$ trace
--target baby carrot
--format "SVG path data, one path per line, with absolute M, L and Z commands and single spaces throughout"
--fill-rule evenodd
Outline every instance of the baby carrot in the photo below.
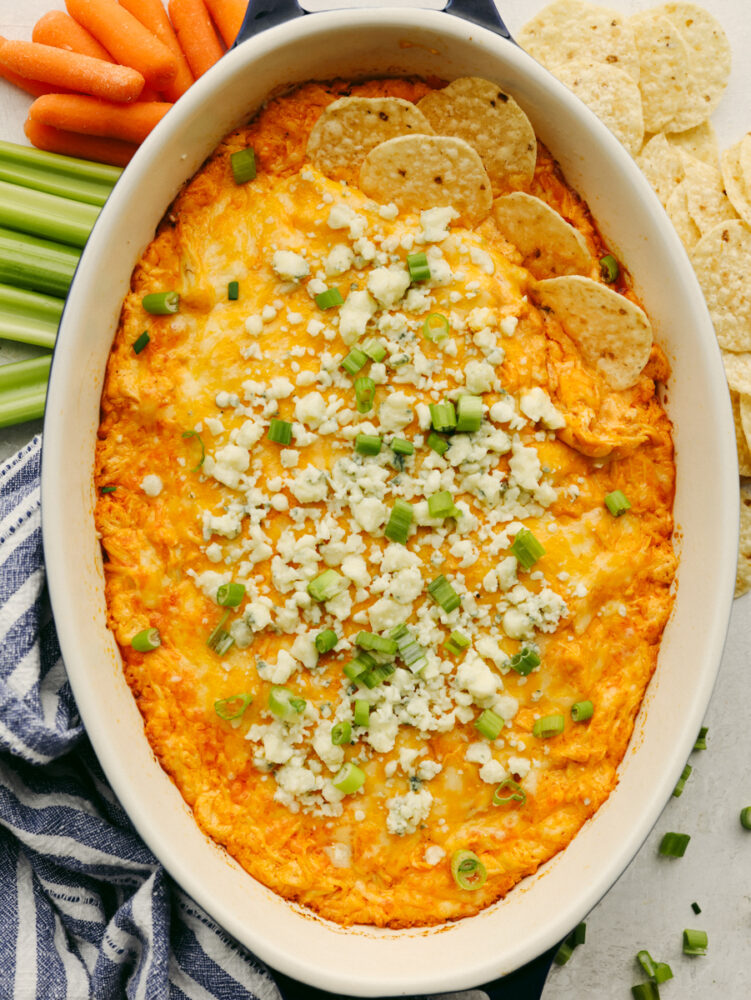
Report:
M 184 93 L 195 80 L 161 0 L 120 0 L 122 6 L 135 17 L 171 51 L 177 60 L 177 71 L 175 77 L 164 88 L 163 92 L 166 99 L 174 102 Z
M 0 61 L 4 67 L 25 78 L 119 102 L 130 102 L 138 97 L 144 87 L 144 78 L 139 72 L 127 66 L 120 66 L 87 56 L 32 42 L 9 40 L 0 36 Z
M 27 118 L 24 127 L 25 133 L 32 145 L 47 151 L 119 166 L 125 166 L 137 150 L 137 145 L 118 140 L 78 134 L 49 127 Z
M 65 12 L 58 10 L 52 10 L 42 16 L 35 25 L 32 32 L 32 41 L 111 62 L 115 62 L 106 50 L 89 32 Z
M 7 68 L 0 61 L 0 77 L 30 94 L 35 97 L 50 93 L 57 92 L 69 93 L 70 91 L 63 88 L 57 88 L 50 85 L 35 80 L 27 79 L 21 76 Z
M 229 47 L 233 44 L 243 22 L 248 5 L 247 0 L 205 0 L 206 6 L 225 43 Z
M 177 70 L 176 58 L 163 43 L 115 0 L 66 0 L 66 6 L 70 15 L 87 29 L 121 64 L 133 67 L 142 74 L 148 85 L 159 91 L 174 78 Z
M 223 48 L 217 36 L 205 6 L 202 0 L 169 0 L 169 14 L 180 44 L 195 77 L 199 77 L 223 56 Z
M 165 102 L 137 102 L 127 105 L 120 105 L 81 95 L 61 95 L 51 94 L 39 98 L 29 108 L 29 117 L 35 122 L 66 131 L 122 140 L 133 143 L 141 143 L 153 128 L 173 105 Z

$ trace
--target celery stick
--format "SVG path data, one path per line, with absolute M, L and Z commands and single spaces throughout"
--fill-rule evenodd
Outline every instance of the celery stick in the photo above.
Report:
M 29 147 L 0 140 L 0 180 L 99 206 L 103 205 L 122 172 L 121 168 L 42 151 Z
M 99 207 L 0 181 L 0 226 L 82 248 L 100 211 Z
M 65 298 L 81 253 L 70 247 L 0 228 L 0 283 L 7 284 Z
M 13 341 L 33 344 L 51 349 L 54 344 L 64 304 L 62 299 L 0 284 L 0 337 Z
M 47 383 L 52 355 L 48 354 L 28 360 L 0 365 L 0 427 L 11 426 L 28 420 L 37 419 L 43 415 L 47 388 Z

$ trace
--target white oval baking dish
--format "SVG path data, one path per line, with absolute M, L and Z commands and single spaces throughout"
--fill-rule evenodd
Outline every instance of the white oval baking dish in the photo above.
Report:
M 634 856 L 668 798 L 696 737 L 719 665 L 732 596 L 737 536 L 737 472 L 731 415 L 722 364 L 704 302 L 681 245 L 651 189 L 622 147 L 580 102 L 512 42 L 485 28 L 445 13 L 396 7 L 321 13 L 280 24 L 238 45 L 192 87 L 141 147 L 102 212 L 84 252 L 66 306 L 54 358 L 45 421 L 42 484 L 44 544 L 52 604 L 66 666 L 88 734 L 110 782 L 141 835 L 177 881 L 233 935 L 266 962 L 290 976 L 332 992 L 366 996 L 424 993 L 469 988 L 510 972 L 552 947 L 588 912 Z M 227 131 L 249 118 L 272 90 L 301 80 L 388 74 L 487 77 L 509 91 L 528 113 L 537 133 L 559 161 L 569 182 L 585 197 L 604 235 L 627 265 L 674 370 L 664 399 L 675 429 L 677 471 L 676 524 L 681 558 L 675 608 L 665 633 L 659 660 L 612 796 L 565 850 L 488 911 L 448 926 L 395 932 L 333 926 L 284 901 L 256 882 L 199 830 L 177 790 L 156 762 L 143 733 L 142 720 L 123 677 L 116 645 L 106 628 L 101 559 L 93 522 L 92 464 L 104 367 L 132 269 L 170 201 Z M 265 22 L 295 11 L 289 0 Z

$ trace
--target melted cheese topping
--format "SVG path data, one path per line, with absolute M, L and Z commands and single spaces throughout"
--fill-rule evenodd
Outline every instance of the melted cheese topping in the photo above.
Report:
M 369 201 L 351 184 L 330 181 L 303 162 L 306 136 L 321 109 L 344 90 L 312 83 L 270 103 L 252 124 L 230 135 L 178 198 L 134 273 L 106 374 L 95 483 L 117 489 L 100 495 L 96 515 L 105 557 L 109 619 L 152 746 L 205 830 L 267 886 L 335 921 L 397 927 L 456 919 L 486 907 L 563 847 L 612 791 L 671 605 L 673 464 L 669 422 L 656 399 L 654 379 L 668 376 L 659 348 L 635 388 L 613 394 L 584 362 L 555 319 L 533 305 L 534 281 L 489 218 L 474 231 L 454 227 L 445 208 L 408 216 Z M 403 621 L 426 654 L 418 673 L 396 658 L 394 673 L 373 688 L 350 682 L 341 669 L 356 656 L 359 631 L 384 634 Z M 478 432 L 453 434 L 442 457 L 427 446 L 431 404 L 468 393 L 482 397 L 484 419 Z M 582 230 L 596 258 L 603 246 L 583 204 L 564 184 L 548 154 L 541 148 L 533 190 Z M 362 369 L 376 384 L 373 409 L 358 414 L 352 378 L 339 365 L 350 347 L 372 337 L 385 347 L 386 357 Z M 449 860 L 456 850 L 474 850 L 489 874 L 480 889 L 462 890 L 452 879 Z M 410 503 L 415 517 L 405 545 L 388 540 L 383 529 L 397 498 Z M 241 187 L 233 183 L 228 154 L 249 145 L 255 147 L 259 176 Z M 509 550 L 521 527 L 533 531 L 546 555 L 526 571 Z M 141 297 L 166 288 L 180 292 L 180 313 L 157 318 L 143 312 Z M 350 89 L 366 95 L 389 93 L 416 100 L 429 88 L 421 82 L 379 81 Z M 427 584 L 443 573 L 462 601 L 448 614 L 428 596 Z M 284 685 L 305 703 L 282 720 L 267 705 L 273 685 Z M 341 592 L 322 604 L 311 597 L 307 585 L 328 568 L 338 574 Z M 366 776 L 362 788 L 346 796 L 333 782 L 344 762 L 354 762 Z M 494 789 L 510 776 L 526 791 L 525 804 L 492 805 Z M 213 704 L 240 693 L 254 698 L 238 720 L 222 720 Z M 451 336 L 439 345 L 425 338 L 422 325 L 431 312 L 448 317 Z M 217 588 L 231 581 L 245 586 L 245 597 L 224 621 Z M 563 734 L 547 739 L 532 735 L 535 719 L 558 712 L 566 718 Z M 511 657 L 526 645 L 538 650 L 542 664 L 526 677 L 512 670 Z M 148 626 L 160 629 L 162 646 L 146 655 L 131 649 L 131 637 Z M 431 280 L 410 286 L 405 255 L 424 250 Z M 431 518 L 426 498 L 449 490 L 458 511 L 450 518 Z M 504 721 L 499 739 L 484 739 L 474 722 L 488 708 Z M 633 504 L 627 516 L 611 517 L 602 500 L 618 488 Z M 267 437 L 272 418 L 292 423 L 290 445 L 276 444 Z M 322 311 L 313 297 L 330 286 L 340 289 L 345 305 Z M 381 436 L 380 454 L 363 457 L 354 447 L 358 433 Z M 207 638 L 221 624 L 233 643 L 223 656 L 207 648 Z M 318 656 L 314 637 L 326 627 L 337 631 L 337 648 Z M 584 724 L 571 721 L 571 704 L 591 698 L 595 715 Z M 466 652 L 451 656 L 443 645 L 453 630 L 470 639 Z M 350 722 L 353 742 L 336 747 L 330 733 L 337 722 Z M 354 725 L 354 700 L 370 703 L 369 727 Z M 397 437 L 412 441 L 415 454 L 399 459 L 389 445 Z M 151 341 L 138 355 L 131 346 L 145 328 Z M 238 300 L 228 299 L 228 282 L 239 283 Z

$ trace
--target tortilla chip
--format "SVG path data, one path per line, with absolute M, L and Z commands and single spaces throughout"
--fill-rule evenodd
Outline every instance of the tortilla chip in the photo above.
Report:
M 516 37 L 517 43 L 536 59 L 549 68 L 572 61 L 585 60 L 613 65 L 627 73 L 636 82 L 639 77 L 639 63 L 631 29 L 622 16 L 613 11 L 577 0 L 557 0 L 547 6 L 525 24 Z
M 433 134 L 433 129 L 414 103 L 401 99 L 390 97 L 369 98 L 361 97 L 345 97 L 335 101 L 326 108 L 314 125 L 309 137 L 307 151 L 310 160 L 326 175 L 334 178 L 360 164 L 370 150 L 380 143 L 396 136 L 408 134 Z
M 736 582 L 735 597 L 741 596 L 751 588 L 751 489 L 745 485 L 741 485 L 740 492 L 740 520 L 739 553 Z
M 411 135 L 394 138 L 380 144 L 370 151 L 361 165 L 359 186 L 365 194 L 382 203 L 395 203 L 401 209 L 417 211 L 439 206 L 453 206 L 464 224 L 474 226 L 489 214 L 492 203 L 491 182 L 477 152 L 466 142 L 458 137 Z
M 689 215 L 702 235 L 721 222 L 737 218 L 736 213 L 725 193 L 722 175 L 719 170 L 700 161 L 686 153 L 682 153 L 685 175 L 681 186 L 685 188 Z
M 706 121 L 694 127 L 681 132 L 671 133 L 665 133 L 665 137 L 671 146 L 690 155 L 715 168 L 719 168 L 719 150 L 715 131 L 711 122 Z
M 604 63 L 572 61 L 552 68 L 555 75 L 600 118 L 633 157 L 640 151 L 643 142 L 644 128 L 639 88 L 633 78 L 617 67 Z
M 734 420 L 739 470 L 741 476 L 751 476 L 751 453 L 748 442 L 751 437 L 751 397 L 743 396 L 731 390 L 730 394 Z
M 751 258 L 751 226 L 740 220 L 732 220 L 716 226 L 704 235 L 690 253 L 691 261 L 704 294 L 720 345 L 725 350 L 741 352 L 751 351 L 751 286 L 748 279 L 748 263 Z
M 658 133 L 646 142 L 641 152 L 636 158 L 636 162 L 657 194 L 661 202 L 665 206 L 671 194 L 677 185 L 684 179 L 684 167 L 682 158 L 678 150 L 673 147 L 662 133 Z
M 689 213 L 687 190 L 685 183 L 681 182 L 673 191 L 666 203 L 665 209 L 682 243 L 687 250 L 691 250 L 700 239 L 701 233 Z
M 553 310 L 567 333 L 577 344 L 585 361 L 597 370 L 613 390 L 625 389 L 635 384 L 649 358 L 653 339 L 651 325 L 644 311 L 608 286 L 582 276 L 567 276 L 548 279 L 537 283 L 536 290 L 541 304 Z
M 582 234 L 568 223 L 554 210 L 540 199 L 522 192 L 515 192 L 497 199 L 493 204 L 493 214 L 499 230 L 522 254 L 525 265 L 537 279 L 573 274 L 590 274 L 593 266 L 593 257 Z
M 725 32 L 714 16 L 700 6 L 686 2 L 671 2 L 654 8 L 654 12 L 667 18 L 679 32 L 688 49 L 691 85 L 691 96 L 666 127 L 666 131 L 679 132 L 693 127 L 707 120 L 718 104 L 727 86 L 731 64 L 731 48 Z
M 721 160 L 722 175 L 725 189 L 729 199 L 736 211 L 745 222 L 751 224 L 751 188 L 749 184 L 751 176 L 747 179 L 742 166 L 741 155 L 744 150 L 748 151 L 747 155 L 751 158 L 751 135 L 747 135 L 723 152 Z
M 746 395 L 751 395 L 751 353 L 735 353 L 722 351 L 722 357 L 729 388 L 734 391 Z
M 640 64 L 639 87 L 642 99 L 642 106 L 645 131 L 656 132 L 663 130 L 681 111 L 690 92 L 689 50 L 676 27 L 665 17 L 653 12 L 646 12 L 630 17 L 629 22 L 633 31 Z
M 536 136 L 530 122 L 515 100 L 490 81 L 477 78 L 460 78 L 451 82 L 445 89 L 430 92 L 419 101 L 418 108 L 423 113 L 437 135 L 458 137 L 471 145 L 480 156 L 492 183 L 494 193 L 527 187 L 533 178 L 537 152 Z

